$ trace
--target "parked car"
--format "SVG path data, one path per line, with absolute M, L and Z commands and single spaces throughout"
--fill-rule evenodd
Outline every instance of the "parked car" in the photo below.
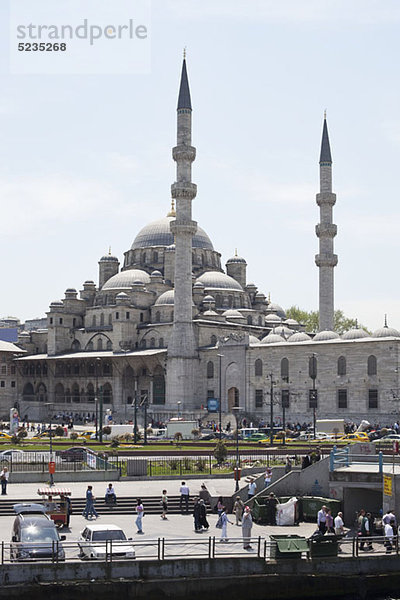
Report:
M 7 441 L 11 440 L 12 436 L 4 432 L 0 432 L 0 441 Z
M 111 552 L 113 558 L 125 558 L 130 559 L 135 558 L 135 551 L 133 545 L 125 542 L 130 542 L 132 538 L 127 539 L 125 534 L 121 528 L 112 524 L 95 524 L 91 525 L 87 525 L 81 533 L 78 541 L 78 545 L 80 549 L 80 557 L 83 559 L 105 559 L 107 552 Z
M 369 435 L 364 432 L 355 432 L 353 433 L 347 434 L 338 438 L 337 437 L 338 441 L 352 441 L 365 442 L 369 442 Z
M 373 440 L 373 443 L 392 443 L 395 441 L 399 441 L 400 443 L 400 435 L 398 434 L 389 434 L 389 435 Z
M 85 447 L 79 446 L 75 446 L 67 449 L 56 452 L 56 456 L 59 456 L 63 461 L 74 462 L 81 462 L 85 459 L 86 451 Z
M 20 456 L 24 455 L 24 451 L 17 449 L 9 449 L 4 451 L 0 452 L 0 462 L 8 461 L 6 462 L 8 462 L 12 460 L 16 455 L 20 455 Z
M 80 432 L 75 432 L 78 433 L 79 438 L 83 438 L 87 440 L 89 440 L 91 439 L 93 434 L 95 434 L 95 430 L 87 430 Z
M 256 442 L 264 440 L 266 438 L 266 434 L 261 432 L 257 432 L 259 433 L 254 433 L 251 435 L 245 438 L 246 441 L 252 442 Z
M 61 542 L 66 539 L 66 536 L 60 536 L 54 523 L 44 512 L 45 508 L 43 505 L 31 503 L 14 504 L 14 510 L 17 514 L 13 524 L 10 551 L 11 560 L 18 561 L 52 559 L 55 552 L 58 560 L 65 560 L 65 553 Z

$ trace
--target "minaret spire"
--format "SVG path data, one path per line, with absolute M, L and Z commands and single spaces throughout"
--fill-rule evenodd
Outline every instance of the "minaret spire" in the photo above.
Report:
M 333 240 L 337 233 L 337 227 L 332 221 L 333 207 L 336 201 L 336 196 L 332 191 L 332 159 L 325 110 L 319 163 L 320 167 L 320 192 L 316 197 L 316 201 L 320 209 L 320 222 L 316 227 L 316 234 L 319 239 L 319 253 L 315 257 L 316 264 L 319 268 L 319 330 L 332 330 L 334 326 L 334 267 L 337 265 L 338 259 L 337 255 L 333 253 L 334 247 Z
M 175 239 L 174 315 L 172 332 L 168 344 L 167 402 L 176 410 L 178 402 L 181 410 L 193 409 L 195 405 L 195 399 L 194 364 L 197 359 L 197 347 L 195 339 L 192 318 L 192 239 L 197 230 L 197 223 L 192 220 L 192 200 L 196 197 L 197 187 L 192 182 L 191 168 L 196 155 L 196 149 L 191 145 L 192 115 L 192 109 L 186 65 L 186 60 L 184 55 L 181 76 L 177 112 L 177 144 L 173 149 L 173 158 L 176 162 L 176 181 L 171 187 L 171 194 L 176 203 L 176 220 L 171 221 L 170 227 Z

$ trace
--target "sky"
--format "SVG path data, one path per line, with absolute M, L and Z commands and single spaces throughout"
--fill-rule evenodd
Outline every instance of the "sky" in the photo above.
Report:
M 0 5 L 0 251 L 1 255 L 0 318 L 11 314 L 22 320 L 44 316 L 51 301 L 63 298 L 66 287 L 80 289 L 87 278 L 98 282 L 98 260 L 110 249 L 121 261 L 142 226 L 166 215 L 170 206 L 170 187 L 176 176 L 170 149 L 176 144 L 176 107 L 183 48 L 187 47 L 187 65 L 193 105 L 193 145 L 198 149 L 192 177 L 199 190 L 193 205 L 193 217 L 207 233 L 225 263 L 236 251 L 248 261 L 247 279 L 284 308 L 294 305 L 306 310 L 318 309 L 318 270 L 313 259 L 319 248 L 314 226 L 320 221 L 315 196 L 319 189 L 319 155 L 324 112 L 326 108 L 333 162 L 333 190 L 338 195 L 333 219 L 339 229 L 334 248 L 340 260 L 335 270 L 335 306 L 373 330 L 382 326 L 387 313 L 389 325 L 400 329 L 399 225 L 400 217 L 398 180 L 400 151 L 399 4 L 397 0 L 152 0 L 149 26 L 150 68 L 145 73 L 73 74 L 15 74 L 9 71 L 9 5 L 20 0 L 7 0 Z

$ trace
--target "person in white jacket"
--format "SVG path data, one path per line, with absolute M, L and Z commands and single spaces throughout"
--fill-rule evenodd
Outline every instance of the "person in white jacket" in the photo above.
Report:
M 225 511 L 225 507 L 223 505 L 222 510 L 222 512 L 219 518 L 220 518 L 222 526 L 221 533 L 220 542 L 228 542 L 229 540 L 227 536 L 227 523 L 234 524 L 230 521 L 229 521 L 228 517 Z

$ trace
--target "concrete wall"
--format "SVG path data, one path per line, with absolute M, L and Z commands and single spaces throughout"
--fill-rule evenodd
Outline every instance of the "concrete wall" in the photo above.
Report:
M 56 483 L 73 481 L 77 482 L 108 481 L 116 481 L 120 479 L 119 470 L 111 470 L 104 471 L 65 471 L 55 472 L 54 479 Z M 10 476 L 9 483 L 47 483 L 49 480 L 49 474 L 37 472 L 13 472 Z

